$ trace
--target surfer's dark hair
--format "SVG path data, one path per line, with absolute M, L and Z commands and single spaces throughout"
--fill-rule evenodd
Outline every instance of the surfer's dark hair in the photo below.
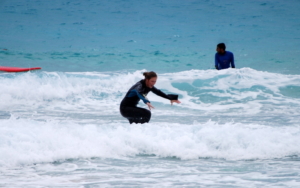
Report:
M 144 72 L 143 74 L 145 77 L 145 79 L 149 79 L 148 80 L 154 77 L 157 77 L 157 74 L 155 72 L 151 71 L 149 72 Z
M 216 46 L 219 48 L 225 50 L 226 49 L 226 45 L 224 43 L 220 43 Z

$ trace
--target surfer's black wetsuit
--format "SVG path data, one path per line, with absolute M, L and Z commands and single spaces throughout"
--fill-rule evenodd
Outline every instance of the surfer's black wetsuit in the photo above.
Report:
M 150 91 L 151 91 L 157 95 L 170 100 L 178 100 L 178 95 L 174 95 L 170 94 L 168 95 L 164 93 L 158 89 L 154 87 L 150 88 L 146 86 L 145 81 L 146 80 L 141 80 L 131 87 L 122 101 L 120 105 L 120 112 L 122 116 L 128 119 L 130 124 L 134 122 L 135 123 L 140 123 L 142 124 L 150 121 L 151 116 L 151 112 L 148 110 L 144 108 L 137 107 L 137 105 L 141 98 L 145 104 L 149 102 L 150 102 L 146 97 L 149 92 Z

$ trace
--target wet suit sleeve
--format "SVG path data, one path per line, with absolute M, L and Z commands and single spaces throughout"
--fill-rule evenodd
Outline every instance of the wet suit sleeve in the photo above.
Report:
M 235 68 L 234 60 L 234 56 L 232 52 L 232 54 L 231 57 L 232 55 L 231 60 L 231 67 L 234 68 Z
M 151 101 L 148 100 L 141 94 L 135 89 L 134 89 L 130 91 L 128 95 L 128 97 L 131 97 L 136 95 L 142 100 L 144 100 L 142 101 L 146 104 Z
M 215 54 L 215 67 L 218 71 L 219 70 L 218 67 L 218 63 L 219 65 L 217 54 Z
M 158 89 L 154 87 L 150 90 L 157 95 L 162 97 L 166 99 L 173 100 L 178 100 L 178 95 L 170 94 L 166 94 L 161 91 Z
M 131 97 L 138 96 L 145 104 L 149 102 L 151 102 L 145 98 L 141 93 L 142 93 L 142 85 L 143 84 L 139 83 L 132 87 L 131 89 L 127 95 L 127 97 Z

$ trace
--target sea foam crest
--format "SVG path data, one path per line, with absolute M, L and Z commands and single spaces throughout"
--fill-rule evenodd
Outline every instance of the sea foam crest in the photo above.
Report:
M 168 93 L 175 93 L 180 95 L 180 99 L 182 103 L 179 107 L 190 109 L 210 111 L 212 112 L 219 111 L 225 112 L 229 109 L 239 109 L 244 113 L 256 114 L 266 110 L 271 109 L 280 113 L 279 106 L 284 112 L 291 113 L 300 108 L 300 97 L 296 94 L 300 92 L 300 75 L 286 75 L 259 71 L 248 68 L 241 69 L 229 69 L 220 71 L 212 70 L 194 70 L 172 73 L 159 74 L 158 81 L 156 87 Z M 130 87 L 138 81 L 143 79 L 142 72 L 146 70 L 141 70 L 133 72 L 107 72 L 101 73 L 93 72 L 75 73 L 47 72 L 16 74 L 12 75 L 8 74 L 1 74 L 1 81 L 0 86 L 3 90 L 0 94 L 1 102 L 1 108 L 5 109 L 10 108 L 16 108 L 16 106 L 47 107 L 52 108 L 57 107 L 67 109 L 73 109 L 78 107 L 95 109 L 99 110 L 99 106 L 118 106 L 120 102 Z M 167 100 L 161 98 L 150 93 L 148 98 L 153 102 L 157 102 L 161 104 L 170 104 Z
M 204 158 L 216 158 L 230 160 L 267 159 L 280 158 L 300 155 L 299 139 L 300 135 L 299 126 L 274 127 L 255 124 L 246 124 L 230 122 L 222 125 L 212 121 L 204 123 L 195 123 L 191 125 L 172 123 L 152 123 L 141 125 L 129 125 L 116 122 L 100 121 L 96 124 L 78 124 L 71 121 L 49 121 L 45 122 L 21 119 L 16 119 L 13 117 L 7 120 L 1 120 L 0 133 L 0 166 L 6 166 L 37 163 L 44 162 L 50 162 L 72 158 L 89 158 L 93 157 L 106 158 L 117 158 L 130 157 L 142 154 L 145 155 L 154 155 L 158 157 L 175 157 L 185 160 Z

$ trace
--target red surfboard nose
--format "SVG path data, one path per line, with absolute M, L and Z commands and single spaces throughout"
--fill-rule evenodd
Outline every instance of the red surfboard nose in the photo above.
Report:
M 24 68 L 14 67 L 8 67 L 0 66 L 0 71 L 11 72 L 24 72 L 34 70 L 38 70 L 42 68 L 40 67 Z

